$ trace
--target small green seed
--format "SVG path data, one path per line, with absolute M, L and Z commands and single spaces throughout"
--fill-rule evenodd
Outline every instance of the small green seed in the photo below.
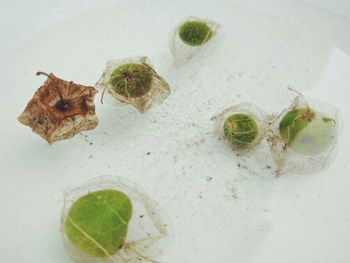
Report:
M 288 111 L 279 124 L 279 130 L 281 137 L 288 147 L 300 154 L 305 155 L 316 155 L 321 153 L 327 149 L 334 142 L 335 134 L 335 121 L 332 119 L 319 113 L 317 113 L 307 108 L 299 108 Z
M 112 72 L 109 82 L 112 87 L 112 90 L 118 94 L 128 98 L 136 98 L 142 96 L 148 92 L 151 88 L 152 84 L 153 76 L 151 69 L 147 66 L 143 64 L 132 63 L 128 63 L 120 66 Z
M 207 23 L 199 21 L 188 21 L 181 25 L 180 29 L 179 30 L 179 36 L 182 41 L 187 44 L 191 46 L 199 46 L 209 41 L 213 35 L 213 31 L 212 30 L 208 25 Z
M 232 115 L 227 118 L 224 124 L 223 131 L 224 129 L 224 134 L 228 141 L 234 145 L 241 147 L 247 146 L 254 141 L 258 134 L 258 127 L 256 121 L 249 115 L 241 113 L 237 113 Z
M 90 256 L 101 257 L 107 257 L 116 253 L 123 245 L 127 236 L 128 226 L 132 213 L 132 205 L 131 201 L 127 195 L 121 192 L 114 190 L 99 190 L 101 191 L 92 192 L 81 197 L 76 201 L 72 205 L 65 220 L 64 229 L 69 239 L 76 248 Z

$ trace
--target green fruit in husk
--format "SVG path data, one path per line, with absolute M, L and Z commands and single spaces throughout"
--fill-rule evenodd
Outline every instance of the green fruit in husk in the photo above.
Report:
M 258 127 L 256 121 L 249 115 L 241 113 L 237 113 L 232 115 L 227 118 L 224 124 L 223 131 L 224 129 L 224 134 L 228 141 L 234 145 L 243 147 L 248 145 L 254 141 L 258 134 Z
M 128 63 L 120 66 L 113 71 L 110 77 L 109 83 L 110 83 L 112 90 L 118 94 L 128 98 L 136 98 L 141 96 L 145 94 L 150 90 L 152 85 L 153 75 L 151 68 L 143 64 L 132 63 Z
M 92 192 L 81 197 L 76 201 L 72 205 L 65 220 L 64 227 L 67 236 L 73 245 L 82 252 L 88 255 L 98 257 L 106 257 L 114 254 L 124 245 L 128 230 L 128 226 L 132 213 L 132 205 L 131 201 L 127 195 L 119 191 L 113 190 L 99 190 L 101 191 Z
M 315 112 L 310 109 L 304 108 L 298 108 L 290 111 L 283 117 L 279 125 L 279 131 L 283 140 L 289 148 L 298 153 L 304 155 L 316 155 L 321 153 L 331 146 L 335 139 L 336 135 L 336 124 L 334 120 L 320 113 Z
M 213 32 L 207 23 L 199 21 L 190 21 L 183 23 L 180 27 L 179 32 L 179 36 L 182 41 L 187 44 L 191 46 L 199 46 L 205 43 L 210 40 L 210 39 L 213 35 Z

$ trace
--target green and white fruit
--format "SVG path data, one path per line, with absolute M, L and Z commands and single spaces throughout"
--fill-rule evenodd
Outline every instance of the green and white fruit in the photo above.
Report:
M 230 143 L 236 146 L 242 147 L 246 147 L 254 141 L 258 134 L 258 126 L 256 122 L 250 115 L 241 113 L 237 113 L 232 115 L 227 118 L 224 124 L 223 130 L 226 138 Z
M 87 255 L 101 258 L 110 256 L 116 253 L 123 245 L 127 235 L 129 222 L 132 215 L 132 205 L 131 201 L 127 195 L 119 191 L 109 190 L 101 190 L 84 195 L 74 202 L 69 210 L 64 223 L 64 230 L 71 243 L 79 250 Z
M 336 124 L 334 120 L 321 113 L 316 112 L 308 108 L 297 108 L 286 113 L 279 124 L 279 132 L 283 140 L 289 148 L 298 153 L 304 155 L 316 155 L 321 153 L 328 149 L 332 145 L 334 144 L 336 136 Z

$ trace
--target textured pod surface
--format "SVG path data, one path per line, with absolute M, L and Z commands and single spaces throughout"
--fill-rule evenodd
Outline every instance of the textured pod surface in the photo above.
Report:
M 213 32 L 208 24 L 204 22 L 200 21 L 188 21 L 184 23 L 180 26 L 179 32 L 179 36 L 182 41 L 187 44 L 191 46 L 199 46 L 203 44 L 204 44 L 210 40 L 213 34 Z
M 231 115 L 227 118 L 224 124 L 224 133 L 229 142 L 238 146 L 243 146 L 250 144 L 257 137 L 258 133 L 258 128 L 257 124 L 253 118 L 247 114 L 239 113 Z
M 287 145 L 289 147 L 296 152 L 305 155 L 316 155 L 321 153 L 331 146 L 336 136 L 336 124 L 334 120 L 326 116 L 306 108 L 297 108 L 299 109 L 294 109 L 286 113 L 279 125 L 279 131 L 282 138 Z
M 33 132 L 38 134 L 50 143 L 61 140 L 70 138 L 82 131 L 94 129 L 98 123 L 98 119 L 95 113 L 95 106 L 93 101 L 97 91 L 94 87 L 85 86 L 62 80 L 51 74 L 50 74 L 43 86 L 38 89 L 33 97 L 29 102 L 23 112 L 18 118 L 21 123 L 32 128 Z M 64 105 L 60 96 L 64 98 Z
M 127 63 L 120 66 L 114 70 L 110 77 L 110 83 L 113 90 L 117 93 L 121 95 L 129 98 L 133 98 L 141 96 L 147 93 L 151 89 L 152 77 L 152 73 L 149 67 L 142 64 L 131 63 Z
M 267 121 L 267 115 L 264 111 L 252 104 L 248 103 L 242 103 L 226 109 L 212 118 L 214 121 L 214 132 L 218 137 L 221 140 L 229 145 L 236 153 L 245 154 L 257 149 L 257 147 L 265 136 L 268 128 Z
M 123 245 L 125 241 L 128 229 L 128 225 L 132 214 L 132 205 L 131 201 L 127 195 L 119 191 L 113 190 L 102 190 L 93 192 L 81 197 L 74 203 L 70 209 L 65 222 L 65 230 L 68 237 L 72 243 L 80 250 L 89 255 L 97 257 L 107 257 L 116 253 Z
M 105 69 L 100 79 L 96 84 L 97 88 L 102 89 L 102 96 L 101 101 L 107 101 L 110 105 L 121 106 L 129 104 L 135 107 L 138 111 L 142 113 L 146 111 L 156 102 L 161 102 L 167 98 L 171 92 L 170 87 L 166 80 L 157 73 L 153 68 L 148 58 L 144 56 L 139 57 L 129 58 L 117 60 L 109 60 Z

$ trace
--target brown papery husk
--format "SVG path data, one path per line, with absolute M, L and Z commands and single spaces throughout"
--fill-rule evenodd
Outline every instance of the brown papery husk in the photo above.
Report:
M 36 92 L 33 97 L 28 103 L 25 109 L 18 119 L 21 123 L 32 128 L 32 130 L 46 140 L 50 144 L 57 141 L 70 138 L 82 131 L 94 129 L 98 124 L 98 119 L 95 113 L 94 97 L 98 91 L 93 87 L 76 84 L 70 80 L 70 82 L 57 78 L 54 74 L 39 73 L 37 75 L 42 74 L 47 76 L 47 80 Z M 68 104 L 68 108 L 65 110 L 60 109 L 56 104 L 63 99 Z

